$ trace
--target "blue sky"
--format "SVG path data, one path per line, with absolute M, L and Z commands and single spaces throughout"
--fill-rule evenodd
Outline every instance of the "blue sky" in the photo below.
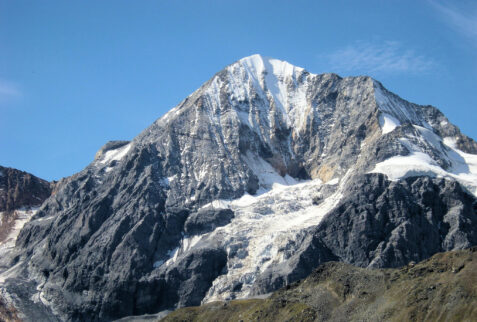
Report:
M 434 105 L 441 110 L 470 137 L 477 139 L 477 3 L 473 1 L 415 0 L 361 1 L 229 1 L 225 0 L 205 1 L 48 1 L 0 0 L 0 165 L 18 168 L 50 180 L 67 176 L 79 171 L 92 161 L 97 150 L 108 140 L 130 139 L 178 103 L 222 68 L 238 59 L 256 53 L 288 61 L 314 73 L 335 72 L 343 76 L 367 74 L 379 80 L 388 88 L 404 98 L 416 103 Z

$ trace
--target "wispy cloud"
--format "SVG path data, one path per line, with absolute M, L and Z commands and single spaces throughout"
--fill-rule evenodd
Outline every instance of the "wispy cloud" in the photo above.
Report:
M 0 102 L 4 102 L 8 100 L 13 98 L 20 97 L 22 94 L 18 86 L 15 84 L 11 82 L 4 80 L 0 79 Z
M 446 1 L 428 0 L 431 5 L 438 11 L 445 22 L 472 41 L 477 45 L 477 2 L 473 1 L 453 1 L 455 2 Z
M 410 49 L 406 49 L 400 42 L 394 41 L 368 42 L 360 41 L 325 56 L 332 71 L 340 73 L 380 74 L 411 73 L 422 73 L 430 70 L 435 66 L 435 62 L 431 58 Z

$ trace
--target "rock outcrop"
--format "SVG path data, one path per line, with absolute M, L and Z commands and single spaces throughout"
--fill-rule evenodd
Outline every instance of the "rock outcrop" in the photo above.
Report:
M 20 221 L 24 220 L 28 213 L 32 214 L 32 210 L 40 206 L 51 194 L 55 183 L 50 183 L 31 174 L 15 169 L 0 166 L 0 246 L 5 243 L 14 230 L 14 226 Z
M 31 174 L 15 169 L 0 166 L 0 212 L 10 212 L 22 208 L 39 206 L 51 195 L 54 184 L 39 178 Z

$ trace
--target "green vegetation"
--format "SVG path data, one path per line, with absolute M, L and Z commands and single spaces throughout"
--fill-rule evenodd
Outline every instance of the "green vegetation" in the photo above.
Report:
M 396 269 L 364 269 L 342 263 L 332 262 L 322 265 L 306 279 L 292 284 L 276 292 L 267 299 L 252 299 L 210 303 L 199 307 L 191 307 L 175 310 L 161 321 L 477 321 L 477 246 L 470 249 L 436 254 L 432 258 L 417 264 L 412 263 L 404 267 Z

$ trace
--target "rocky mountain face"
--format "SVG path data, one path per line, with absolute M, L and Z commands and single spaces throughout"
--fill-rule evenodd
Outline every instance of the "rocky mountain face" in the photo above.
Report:
M 54 184 L 19 170 L 0 166 L 0 258 L 10 254 L 20 230 L 23 226 L 34 214 L 37 208 L 51 195 Z M 0 294 L 0 320 L 5 321 L 20 321 L 17 310 L 11 303 L 8 303 L 2 298 L 3 288 Z
M 387 91 L 379 82 L 368 77 L 340 77 L 334 74 L 313 74 L 284 62 L 255 55 L 240 60 L 222 70 L 182 102 L 131 141 L 108 142 L 97 154 L 93 162 L 81 172 L 59 183 L 55 194 L 46 201 L 18 236 L 15 249 L 3 260 L 6 267 L 0 277 L 3 289 L 21 311 L 42 312 L 36 319 L 107 320 L 214 301 L 247 297 L 268 292 L 306 276 L 321 263 L 336 260 L 364 267 L 395 267 L 426 258 L 437 252 L 465 248 L 476 244 L 477 143 L 464 135 L 434 107 L 412 104 Z
M 15 225 L 20 225 L 19 221 L 29 214 L 32 215 L 35 208 L 39 207 L 52 193 L 53 184 L 22 171 L 15 169 L 0 166 L 0 246 L 5 243 L 14 228 Z
M 457 182 L 439 178 L 431 178 L 427 176 L 410 177 L 394 182 L 387 180 L 383 174 L 368 174 L 359 177 L 350 186 L 349 191 L 341 200 L 338 206 L 329 212 L 319 225 L 311 227 L 305 233 L 298 252 L 290 253 L 290 260 L 269 267 L 258 276 L 253 287 L 253 294 L 263 294 L 273 291 L 282 286 L 305 277 L 316 267 L 323 262 L 337 260 L 362 267 L 376 268 L 389 267 L 400 267 L 412 261 L 420 261 L 429 257 L 438 252 L 448 250 L 461 249 L 477 244 L 477 203 L 476 198 L 465 192 Z
M 40 205 L 51 195 L 52 189 L 54 184 L 52 184 L 31 174 L 15 169 L 0 166 L 0 212 L 8 212 L 19 209 L 29 207 L 36 207 Z
M 474 321 L 477 314 L 475 305 L 477 298 L 477 249 L 475 248 L 438 254 L 429 259 L 417 264 L 411 263 L 398 269 L 365 269 L 338 262 L 329 262 L 320 266 L 306 279 L 293 283 L 274 293 L 267 299 L 236 300 L 228 302 L 215 302 L 199 307 L 181 308 L 160 321 L 179 321 L 183 322 L 202 321 L 374 321 Z

